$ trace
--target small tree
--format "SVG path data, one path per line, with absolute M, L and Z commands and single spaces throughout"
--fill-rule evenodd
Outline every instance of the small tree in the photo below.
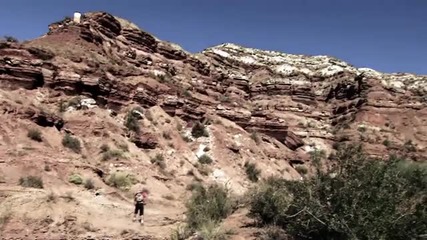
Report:
M 69 134 L 67 133 L 64 137 L 62 141 L 63 146 L 68 148 L 77 153 L 80 153 L 81 151 L 81 147 L 80 142 L 77 138 L 73 137 Z
M 151 163 L 156 165 L 161 169 L 165 169 L 166 167 L 165 159 L 164 158 L 163 154 L 156 154 L 156 156 L 150 159 Z
M 427 231 L 427 170 L 411 163 L 411 167 L 402 167 L 402 161 L 395 158 L 385 161 L 370 158 L 365 155 L 360 145 L 341 147 L 331 160 L 335 164 L 324 171 L 318 164 L 315 176 L 299 181 L 290 181 L 282 179 L 271 179 L 262 185 L 253 196 L 251 204 L 250 215 L 265 225 L 276 225 L 286 230 L 288 234 L 297 239 L 389 239 L 393 240 L 402 239 L 417 239 Z
M 222 187 L 218 185 L 212 185 L 206 188 L 200 185 L 198 187 L 194 188 L 191 199 L 186 203 L 187 209 L 187 223 L 189 228 L 195 230 L 200 229 L 202 226 L 211 221 L 217 223 L 228 216 L 232 212 L 233 208 L 233 204 L 230 199 L 228 191 Z
M 138 133 L 140 132 L 140 128 L 138 120 L 138 117 L 132 112 L 134 111 L 129 111 L 125 118 L 125 126 L 131 131 L 136 132 L 134 133 Z
M 111 174 L 107 181 L 107 184 L 113 187 L 118 188 L 124 190 L 128 190 L 130 186 L 131 186 L 137 182 L 136 178 L 133 175 L 122 172 L 117 172 Z
M 11 42 L 15 43 L 19 42 L 18 39 L 12 36 L 4 36 L 4 38 L 7 42 Z
M 28 137 L 33 140 L 38 142 L 42 142 L 43 141 L 41 132 L 37 129 L 30 129 L 27 134 L 27 138 Z
M 208 154 L 204 154 L 200 156 L 199 161 L 201 164 L 211 164 L 213 162 L 212 158 L 207 155 Z
M 191 133 L 193 137 L 197 138 L 202 137 L 209 137 L 209 135 L 208 131 L 207 131 L 205 126 L 201 123 L 199 122 L 197 122 L 193 125 Z
M 255 163 L 246 162 L 244 166 L 245 166 L 245 170 L 246 174 L 247 175 L 249 180 L 253 182 L 257 182 L 259 179 L 259 174 L 262 172 L 257 168 Z
M 74 184 L 79 185 L 83 183 L 83 180 L 81 176 L 77 174 L 72 174 L 69 178 L 69 182 Z
M 89 190 L 94 189 L 95 187 L 94 181 L 93 180 L 89 178 L 90 179 L 86 179 L 84 183 L 84 187 Z
M 23 187 L 35 188 L 39 188 L 41 189 L 44 187 L 43 182 L 41 178 L 42 177 L 34 176 L 29 176 L 25 177 L 21 177 L 19 180 L 19 185 L 21 185 Z

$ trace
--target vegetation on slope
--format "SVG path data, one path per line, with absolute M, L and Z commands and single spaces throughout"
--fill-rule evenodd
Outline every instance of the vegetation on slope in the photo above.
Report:
M 418 239 L 427 233 L 427 173 L 426 168 L 391 157 L 387 162 L 368 158 L 363 152 L 362 146 L 343 146 L 339 148 L 337 154 L 331 157 L 334 166 L 322 171 L 319 163 L 316 169 L 316 174 L 302 181 L 289 181 L 278 178 L 271 178 L 259 185 L 253 194 L 250 206 L 250 215 L 265 226 L 276 226 L 286 231 L 289 236 L 295 239 L 394 239 Z
M 212 240 L 222 240 L 228 239 L 229 232 L 222 230 L 219 225 L 221 221 L 231 214 L 235 206 L 234 202 L 231 199 L 228 190 L 218 185 L 213 185 L 206 187 L 197 184 L 192 190 L 192 195 L 186 204 L 187 210 L 187 220 L 186 225 L 175 230 L 171 237 L 172 240 L 186 239 L 193 234 L 199 235 L 201 239 Z

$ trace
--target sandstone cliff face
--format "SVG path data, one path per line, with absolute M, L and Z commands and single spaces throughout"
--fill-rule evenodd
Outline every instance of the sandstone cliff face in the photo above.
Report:
M 384 74 L 368 68 L 357 68 L 333 57 L 296 55 L 246 48 L 228 43 L 209 48 L 198 54 L 190 54 L 174 44 L 157 39 L 126 20 L 101 12 L 84 14 L 82 24 L 76 24 L 69 19 L 49 25 L 49 33 L 44 36 L 24 44 L 2 43 L 0 64 L 1 88 L 14 89 L 20 87 L 31 89 L 45 87 L 71 94 L 83 94 L 91 97 L 103 106 L 117 110 L 134 102 L 144 107 L 159 105 L 171 116 L 178 116 L 185 120 L 203 120 L 209 112 L 233 121 L 248 131 L 256 131 L 273 137 L 293 151 L 305 145 L 326 149 L 342 134 L 363 125 L 380 140 L 374 142 L 368 135 L 361 138 L 376 148 L 383 148 L 381 143 L 386 136 L 396 145 L 408 140 L 418 145 L 420 152 L 425 148 L 426 131 L 424 127 L 427 85 L 427 77 L 410 74 Z M 391 125 L 401 131 L 397 134 L 384 125 Z M 352 132 L 349 137 L 353 140 L 360 134 Z M 343 126 L 351 126 L 343 132 Z
M 117 171 L 135 172 L 139 182 L 159 190 L 152 197 L 162 202 L 163 194 L 171 192 L 179 197 L 186 193 L 185 185 L 194 181 L 213 181 L 229 185 L 235 193 L 242 194 L 250 184 L 245 176 L 245 162 L 255 162 L 262 171 L 262 176 L 279 175 L 296 180 L 302 176 L 295 169 L 295 165 L 310 164 L 310 153 L 323 150 L 327 157 L 340 142 L 361 141 L 372 156 L 385 157 L 389 152 L 406 156 L 417 161 L 425 161 L 427 138 L 427 76 L 400 73 L 388 74 L 365 68 L 358 68 L 333 57 L 296 55 L 248 48 L 228 43 L 208 48 L 201 53 L 193 54 L 172 43 L 160 40 L 128 21 L 103 12 L 84 13 L 80 25 L 68 18 L 50 25 L 48 33 L 37 39 L 22 43 L 0 42 L 0 117 L 3 123 L 0 127 L 0 156 L 5 183 L 15 185 L 17 172 L 42 172 L 52 187 L 68 182 L 64 176 L 79 169 L 89 176 L 98 179 L 103 188 L 111 189 L 105 183 L 105 176 Z M 60 138 L 66 133 L 76 136 L 82 143 L 81 155 L 64 150 Z M 32 126 L 45 128 L 46 136 L 42 143 L 29 143 L 22 131 Z M 123 156 L 106 156 L 116 161 L 99 160 L 101 144 L 109 144 L 123 150 Z M 130 133 L 125 128 L 126 114 L 133 111 L 137 113 L 140 132 Z M 191 137 L 191 127 L 197 122 L 205 123 L 208 135 L 198 138 Z M 198 161 L 204 154 L 213 160 L 208 168 Z M 54 172 L 44 174 L 41 168 L 45 163 L 54 166 Z M 182 202 L 177 200 L 168 212 L 182 208 Z M 165 230 L 156 226 L 149 230 L 157 234 Z M 25 148 L 22 144 L 37 145 Z M 26 152 L 34 149 L 30 155 Z

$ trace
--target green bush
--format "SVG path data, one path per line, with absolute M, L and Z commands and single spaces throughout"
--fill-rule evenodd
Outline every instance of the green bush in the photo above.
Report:
M 295 169 L 297 172 L 304 175 L 308 173 L 308 169 L 304 166 L 298 165 L 300 166 L 296 166 Z
M 163 137 L 164 138 L 168 140 L 172 139 L 171 134 L 169 131 L 165 131 L 162 133 Z
M 166 165 L 164 157 L 162 154 L 156 154 L 156 156 L 155 157 L 150 159 L 151 163 L 156 165 L 162 169 L 165 169 L 166 167 Z
M 31 54 L 43 60 L 48 60 L 52 59 L 55 55 L 50 51 L 46 49 L 37 48 L 33 47 L 31 47 L 27 49 Z
M 275 226 L 267 226 L 262 232 L 260 238 L 260 240 L 285 240 L 289 239 L 286 233 L 282 228 Z
M 7 42 L 11 42 L 15 43 L 19 42 L 18 39 L 12 36 L 4 36 L 4 38 L 6 41 Z
M 102 160 L 105 161 L 112 159 L 119 159 L 123 157 L 123 152 L 121 150 L 117 150 L 118 149 L 114 150 L 109 150 L 103 153 L 102 156 Z
M 84 187 L 89 190 L 94 189 L 95 187 L 94 182 L 93 180 L 89 178 L 90 179 L 86 179 L 84 183 Z
M 198 122 L 196 122 L 193 126 L 191 132 L 192 136 L 196 138 L 203 137 L 209 137 L 209 134 L 206 128 L 202 123 Z
M 134 114 L 133 110 L 131 111 L 129 111 L 125 118 L 125 124 L 124 122 L 125 127 L 129 129 L 131 131 L 136 132 L 134 133 L 138 133 L 140 132 L 140 128 L 138 120 L 138 117 Z
M 214 161 L 206 154 L 204 154 L 199 157 L 199 162 L 202 164 L 210 164 Z
M 225 240 L 230 239 L 229 235 L 233 233 L 229 231 L 224 231 L 220 225 L 215 221 L 211 220 L 203 223 L 197 231 L 199 236 L 204 240 Z
M 42 142 L 43 141 L 41 132 L 37 129 L 30 129 L 29 131 L 28 129 L 27 137 L 28 137 L 33 140 L 38 142 Z
M 64 137 L 62 141 L 63 146 L 68 148 L 77 153 L 80 153 L 81 151 L 81 146 L 80 142 L 77 138 L 73 137 L 67 133 Z
M 253 133 L 252 131 L 250 136 L 255 142 L 255 143 L 259 144 L 261 142 L 260 137 L 259 137 L 257 132 L 254 131 Z
M 395 158 L 385 161 L 367 158 L 360 145 L 356 146 L 347 146 L 340 149 L 331 160 L 335 164 L 326 170 L 317 167 L 315 176 L 301 181 L 289 181 L 282 179 L 271 179 L 262 185 L 253 196 L 250 206 L 250 215 L 263 224 L 267 225 L 274 224 L 286 230 L 289 235 L 297 239 L 391 239 L 417 239 L 427 232 L 427 169 L 414 165 L 403 168 L 401 160 Z
M 292 200 L 290 192 L 286 188 L 284 181 L 278 178 L 270 178 L 266 180 L 266 182 L 262 183 L 250 193 L 250 216 L 254 218 L 267 225 L 285 224 L 281 221 L 287 216 L 286 213 L 290 205 Z
M 104 153 L 110 150 L 110 148 L 108 144 L 102 144 L 100 148 L 101 152 Z
M 232 212 L 233 208 L 233 204 L 230 199 L 228 191 L 222 187 L 218 185 L 212 185 L 208 187 L 199 186 L 193 189 L 192 195 L 190 199 L 186 204 L 187 210 L 187 224 L 190 229 L 194 230 L 198 230 L 206 224 L 212 222 L 219 223 L 223 219 L 227 217 Z
M 205 176 L 208 176 L 211 172 L 212 170 L 205 164 L 197 164 L 196 167 L 198 169 L 199 173 Z
M 246 174 L 249 180 L 253 182 L 257 182 L 259 179 L 259 175 L 261 172 L 256 166 L 256 164 L 247 162 L 246 161 L 245 166 L 244 164 Z
M 185 225 L 178 225 L 176 229 L 173 230 L 171 234 L 169 239 L 172 240 L 185 240 L 190 238 L 192 234 L 192 233 L 189 228 Z
M 192 141 L 191 138 L 183 133 L 181 133 L 181 135 L 182 139 L 186 142 L 191 142 Z
M 25 177 L 21 177 L 19 180 L 19 185 L 23 186 L 21 187 L 38 188 L 42 189 L 44 186 L 43 187 L 43 182 L 41 178 L 42 177 L 34 176 L 29 176 Z
M 403 146 L 405 151 L 410 152 L 416 152 L 417 150 L 416 151 L 416 147 L 413 143 L 412 140 L 407 140 L 404 144 Z
M 83 183 L 83 180 L 81 176 L 77 174 L 72 174 L 69 178 L 69 182 L 74 184 L 79 185 Z
M 118 172 L 111 174 L 107 181 L 107 184 L 113 187 L 118 188 L 124 190 L 128 190 L 130 186 L 131 186 L 137 182 L 134 176 L 133 175 L 121 172 Z
M 117 144 L 116 142 L 116 146 L 121 150 L 124 152 L 129 152 L 129 147 L 127 143 L 125 142 L 118 142 Z
M 383 141 L 383 145 L 387 147 L 390 147 L 391 145 L 391 144 L 390 140 L 386 139 Z

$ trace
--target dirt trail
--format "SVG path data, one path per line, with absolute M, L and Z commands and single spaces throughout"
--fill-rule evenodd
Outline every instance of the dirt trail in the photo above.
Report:
M 167 206 L 161 203 L 152 202 L 147 204 L 145 214 L 145 221 L 144 225 L 132 221 L 133 206 L 132 202 L 115 199 L 107 195 L 97 195 L 83 190 L 77 191 L 75 190 L 63 189 L 52 192 L 47 190 L 29 189 L 25 189 L 18 187 L 4 187 L 0 186 L 0 216 L 10 215 L 10 220 L 3 227 L 5 236 L 16 237 L 25 237 L 35 233 L 40 237 L 70 236 L 81 237 L 97 237 L 101 236 L 115 238 L 118 236 L 126 236 L 130 237 L 141 236 L 155 236 L 159 238 L 164 238 L 168 237 L 173 229 L 182 219 L 184 215 L 182 209 L 171 206 Z M 39 224 L 38 231 L 28 232 L 24 226 L 30 224 Z

